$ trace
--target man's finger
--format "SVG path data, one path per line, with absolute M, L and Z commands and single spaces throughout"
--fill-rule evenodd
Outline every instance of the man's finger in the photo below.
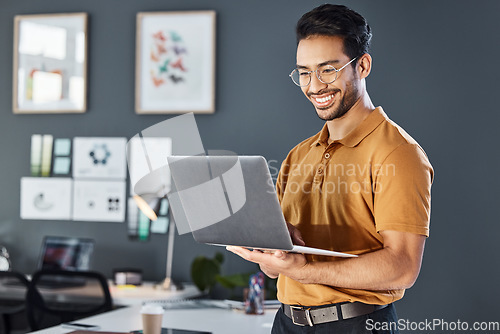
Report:
M 236 254 L 241 255 L 248 251 L 248 250 L 245 249 L 241 247 L 233 246 L 227 246 L 226 249 L 227 250 Z
M 277 258 L 282 259 L 286 256 L 286 253 L 284 251 L 278 250 L 274 252 L 274 256 Z
M 300 233 L 301 232 L 297 230 L 293 230 L 292 233 L 292 238 L 295 242 L 297 245 L 301 246 L 305 246 L 305 242 L 302 237 Z

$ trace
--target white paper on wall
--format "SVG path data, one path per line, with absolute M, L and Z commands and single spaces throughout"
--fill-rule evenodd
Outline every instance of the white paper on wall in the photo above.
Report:
M 75 137 L 73 140 L 73 178 L 91 178 L 114 179 L 126 179 L 126 138 L 104 137 Z
M 138 228 L 139 210 L 134 199 L 131 196 L 128 200 L 127 220 L 128 224 L 128 235 L 131 237 L 136 237 L 138 233 Z
M 147 193 L 155 193 L 159 190 L 154 186 L 170 189 L 170 174 L 168 168 L 167 156 L 172 155 L 172 142 L 171 138 L 165 137 L 140 137 L 137 135 L 131 139 L 127 145 L 128 162 L 130 178 L 130 195 L 136 195 L 134 188 L 138 181 L 148 175 L 152 175 L 153 170 L 159 172 L 154 174 L 156 177 L 151 183 L 151 187 L 146 187 Z
M 103 181 L 75 180 L 74 185 L 73 220 L 80 221 L 122 222 L 125 220 L 126 202 L 126 185 L 125 181 Z
M 72 178 L 46 178 L 24 177 L 21 180 L 21 203 L 20 215 L 22 219 L 64 220 L 71 219 Z

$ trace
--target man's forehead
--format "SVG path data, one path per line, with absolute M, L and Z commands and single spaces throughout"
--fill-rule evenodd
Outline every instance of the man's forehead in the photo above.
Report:
M 300 41 L 297 47 L 297 65 L 308 67 L 311 66 L 316 66 L 327 62 L 334 65 L 343 61 L 349 57 L 344 53 L 343 42 L 342 38 L 335 36 L 313 36 Z

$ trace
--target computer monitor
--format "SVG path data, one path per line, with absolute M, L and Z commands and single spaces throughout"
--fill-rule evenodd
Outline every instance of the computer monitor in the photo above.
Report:
M 66 237 L 58 236 L 46 236 L 43 241 L 38 264 L 38 269 L 58 269 L 76 271 L 84 271 L 90 269 L 90 264 L 94 246 L 94 240 L 85 238 Z

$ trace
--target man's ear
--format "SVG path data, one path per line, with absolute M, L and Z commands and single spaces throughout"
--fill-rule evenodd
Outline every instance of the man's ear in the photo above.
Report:
M 356 69 L 360 78 L 361 79 L 365 79 L 370 74 L 372 65 L 372 57 L 367 53 L 366 53 L 361 56 L 357 62 L 357 66 Z

